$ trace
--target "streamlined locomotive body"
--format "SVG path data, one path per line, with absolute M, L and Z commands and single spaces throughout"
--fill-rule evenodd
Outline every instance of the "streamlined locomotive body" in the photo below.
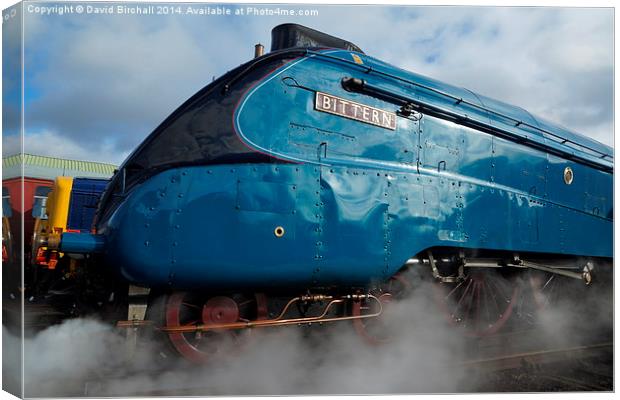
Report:
M 124 162 L 101 197 L 93 235 L 64 233 L 59 248 L 66 253 L 97 252 L 104 267 L 117 269 L 130 284 L 168 291 L 215 293 L 219 296 L 203 298 L 205 309 L 223 311 L 224 319 L 210 319 L 203 311 L 201 324 L 181 324 L 178 314 L 166 320 L 171 336 L 208 329 L 209 324 L 240 329 L 239 307 L 223 299 L 226 293 L 283 291 L 299 297 L 294 301 L 331 301 L 363 302 L 379 298 L 374 291 L 415 261 L 419 268 L 429 268 L 437 280 L 449 285 L 468 279 L 468 268 L 493 260 L 493 267 L 532 268 L 584 279 L 589 284 L 593 265 L 612 256 L 612 187 L 613 149 L 536 117 L 522 109 L 393 66 L 369 56 L 345 41 L 333 49 L 320 45 L 277 49 L 238 67 L 202 89 L 165 120 Z M 288 25 L 286 29 L 317 39 L 318 33 Z M 498 324 L 506 312 L 501 310 L 502 317 L 484 324 L 481 333 Z M 359 318 L 359 313 L 342 311 L 335 318 Z M 255 320 L 271 321 L 267 315 L 255 312 Z M 514 302 L 514 291 L 508 291 L 506 302 Z M 572 261 L 572 268 L 557 267 Z
M 105 236 L 108 264 L 117 266 L 130 281 L 149 286 L 164 285 L 187 288 L 209 286 L 219 288 L 286 286 L 305 288 L 346 285 L 361 286 L 391 277 L 412 257 L 434 246 L 603 257 L 612 256 L 612 153 L 609 148 L 535 118 L 522 110 L 400 70 L 362 54 L 339 50 L 304 50 L 272 53 L 224 76 L 181 107 L 125 162 L 103 202 L 97 231 Z M 401 100 L 391 101 L 370 91 L 348 91 L 342 83 L 355 78 Z M 459 118 L 489 128 L 487 133 L 461 123 Z M 403 115 L 403 101 L 422 110 Z M 436 109 L 451 115 L 446 119 Z

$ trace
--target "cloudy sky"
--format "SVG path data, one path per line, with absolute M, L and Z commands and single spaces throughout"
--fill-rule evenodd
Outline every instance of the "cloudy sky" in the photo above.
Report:
M 119 163 L 166 117 L 182 102 L 213 79 L 252 57 L 254 43 L 261 42 L 269 47 L 271 27 L 281 23 L 296 22 L 353 41 L 368 54 L 398 66 L 523 107 L 529 111 L 613 146 L 613 10 L 609 8 L 547 8 L 368 6 L 294 6 L 318 11 L 318 16 L 300 17 L 174 15 L 148 16 L 78 14 L 42 15 L 25 10 L 25 151 L 45 155 Z M 19 142 L 14 123 L 5 119 L 3 137 L 4 155 L 19 152 Z M 38 3 L 52 7 L 56 3 Z M 259 8 L 276 6 L 252 5 Z M 244 5 L 228 5 L 233 9 Z

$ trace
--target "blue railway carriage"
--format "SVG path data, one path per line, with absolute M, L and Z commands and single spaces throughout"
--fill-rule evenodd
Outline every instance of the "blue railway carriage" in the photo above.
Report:
M 598 265 L 611 260 L 613 213 L 613 149 L 533 115 L 524 110 L 448 84 L 401 69 L 367 55 L 351 43 L 297 25 L 287 24 L 274 28 L 272 51 L 237 67 L 199 91 L 176 110 L 127 158 L 106 189 L 97 210 L 95 235 L 63 234 L 60 251 L 100 253 L 99 262 L 116 269 L 130 284 L 166 294 L 160 326 L 178 352 L 194 361 L 209 357 L 195 342 L 198 332 L 351 320 L 363 337 L 374 343 L 383 339 L 369 329 L 391 296 L 398 296 L 412 286 L 407 270 L 426 270 L 438 288 L 440 309 L 468 335 L 485 336 L 501 329 L 526 291 L 545 304 L 550 279 L 592 282 Z M 489 314 L 460 309 L 459 303 L 478 304 L 492 297 L 502 299 Z M 527 280 L 528 291 L 523 288 L 521 273 L 544 278 Z M 148 313 L 124 321 L 154 318 Z

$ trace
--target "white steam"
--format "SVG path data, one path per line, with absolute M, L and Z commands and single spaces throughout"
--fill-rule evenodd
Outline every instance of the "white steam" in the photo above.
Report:
M 85 396 L 178 395 L 253 395 L 443 393 L 476 391 L 476 382 L 471 380 L 472 372 L 458 367 L 458 363 L 477 353 L 476 341 L 465 337 L 459 330 L 450 328 L 436 306 L 430 284 L 420 283 L 409 298 L 390 304 L 383 318 L 395 333 L 390 344 L 373 347 L 366 345 L 355 332 L 350 322 L 342 322 L 324 326 L 255 329 L 246 345 L 240 349 L 225 348 L 224 353 L 237 353 L 202 367 L 161 357 L 161 343 L 143 342 L 134 358 L 128 363 L 124 332 L 98 321 L 86 319 L 71 320 L 48 328 L 24 343 L 25 396 Z M 558 344 L 579 340 L 598 340 L 597 332 L 610 330 L 611 319 L 609 295 L 605 295 L 605 302 L 598 296 L 583 296 L 581 303 L 590 313 L 582 314 L 582 306 L 560 306 L 539 312 L 539 336 L 535 340 Z M 5 340 L 11 336 L 3 330 Z

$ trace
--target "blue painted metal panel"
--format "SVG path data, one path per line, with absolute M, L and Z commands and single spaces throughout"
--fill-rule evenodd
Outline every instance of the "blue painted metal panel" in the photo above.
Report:
M 524 125 L 514 126 L 512 119 L 524 122 L 581 145 L 586 146 L 601 154 L 607 154 L 606 160 L 613 160 L 613 149 L 593 139 L 578 134 L 542 118 L 532 115 L 523 109 L 482 95 L 476 94 L 466 89 L 458 87 L 418 74 L 398 68 L 364 54 L 356 53 L 363 61 L 364 65 L 355 65 L 352 61 L 351 52 L 339 50 L 340 51 L 329 51 L 329 57 L 340 59 L 352 67 L 367 73 L 374 72 L 379 76 L 389 76 L 398 80 L 391 79 L 381 83 L 383 87 L 392 89 L 396 92 L 407 93 L 420 100 L 425 100 L 455 112 L 470 116 L 476 115 L 481 119 L 488 119 L 492 125 L 505 128 L 519 136 L 529 136 L 533 135 L 542 138 L 550 136 Z M 488 112 L 467 106 L 466 101 L 489 110 Z M 458 103 L 438 93 L 443 93 L 457 99 L 462 99 L 464 103 Z M 576 153 L 584 152 L 584 148 L 577 148 Z M 502 118 L 499 113 L 511 119 Z M 595 153 L 585 151 L 588 155 Z
M 319 170 L 311 166 L 273 165 L 198 167 L 168 170 L 142 184 L 115 213 L 107 225 L 109 263 L 117 264 L 128 279 L 153 285 L 171 284 L 182 287 L 192 286 L 245 287 L 291 284 L 310 285 L 315 264 L 315 247 L 320 216 L 317 210 Z M 298 204 L 294 210 L 274 209 L 272 203 L 254 202 L 251 210 L 238 207 L 238 197 L 260 198 L 271 194 L 260 192 L 260 187 L 268 191 L 276 184 L 289 188 L 280 192 L 282 204 Z M 284 227 L 285 235 L 279 239 L 274 233 L 275 227 Z M 256 187 L 238 185 L 238 181 L 256 181 Z
M 251 150 L 271 155 L 275 164 L 258 163 L 181 166 L 162 171 L 131 188 L 110 218 L 98 224 L 99 233 L 106 235 L 106 253 L 109 264 L 116 265 L 130 282 L 186 288 L 196 287 L 239 288 L 275 287 L 362 286 L 374 279 L 385 279 L 397 271 L 407 259 L 433 246 L 602 257 L 612 257 L 612 173 L 431 115 L 399 116 L 394 130 L 315 110 L 316 90 L 393 113 L 400 106 L 376 97 L 344 91 L 340 80 L 361 71 L 359 66 L 313 55 L 287 63 L 253 84 L 242 94 L 232 114 L 221 117 L 234 121 L 231 129 Z M 394 68 L 361 54 L 365 66 L 421 82 L 530 123 L 550 128 L 522 110 Z M 476 108 L 455 104 L 379 74 L 369 74 L 363 78 L 374 85 L 416 96 L 459 112 L 480 113 Z M 545 135 L 532 129 L 515 127 L 489 113 L 478 117 L 545 142 Z M 575 181 L 566 185 L 563 176 L 566 167 L 573 169 Z M 350 52 L 326 51 L 329 56 L 350 57 Z M 583 143 L 604 151 L 610 150 L 584 139 Z M 278 226 L 286 232 L 281 238 L 273 233 Z

